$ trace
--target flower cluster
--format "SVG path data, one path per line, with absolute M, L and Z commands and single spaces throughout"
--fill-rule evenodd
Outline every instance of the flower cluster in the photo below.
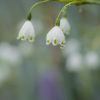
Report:
M 62 49 L 65 45 L 65 38 L 64 33 L 68 34 L 69 30 L 70 30 L 70 26 L 67 20 L 68 19 L 62 18 L 60 21 L 60 26 L 58 25 L 54 26 L 48 33 L 46 37 L 46 43 L 47 45 L 51 43 L 55 46 L 59 44 L 61 45 L 61 47 Z M 64 22 L 64 20 L 65 20 L 65 21 Z
M 22 27 L 18 35 L 17 39 L 21 38 L 21 40 L 24 40 L 29 39 L 30 42 L 33 42 L 35 38 L 35 33 L 34 28 L 31 22 L 31 12 L 34 7 L 40 4 L 51 1 L 56 1 L 66 3 L 66 4 L 61 10 L 58 15 L 57 19 L 56 24 L 48 33 L 46 37 L 46 43 L 47 45 L 51 43 L 55 46 L 60 44 L 62 48 L 63 46 L 64 48 L 65 42 L 65 38 L 64 33 L 67 34 L 69 34 L 70 28 L 70 26 L 66 16 L 66 11 L 65 11 L 68 6 L 72 4 L 80 5 L 85 4 L 95 4 L 99 5 L 100 3 L 100 1 L 97 0 L 96 2 L 95 0 L 91 2 L 91 0 L 90 1 L 88 0 L 89 1 L 85 0 L 44 0 L 42 1 L 41 1 L 35 4 L 30 8 L 29 13 L 27 17 L 27 20 Z M 63 18 L 62 16 L 61 20 L 59 20 L 62 13 L 63 11 Z
M 64 47 L 65 43 L 65 38 L 64 33 L 68 34 L 70 30 L 70 26 L 68 20 L 66 18 L 62 18 L 60 21 L 60 26 L 54 26 L 48 33 L 46 37 L 46 43 L 47 45 L 51 43 L 55 46 L 60 45 L 62 46 L 60 47 Z M 29 21 L 27 20 L 22 27 L 18 35 L 17 39 L 20 39 L 21 37 L 21 40 L 26 40 L 27 39 L 31 42 L 33 42 L 35 38 L 35 33 L 34 28 L 31 22 L 32 21 Z
M 66 13 L 64 11 L 64 14 L 62 15 L 64 15 L 61 19 L 60 21 L 60 16 L 63 10 L 65 9 L 66 11 L 65 7 L 64 7 L 59 14 L 57 18 L 55 26 L 49 31 L 46 37 L 46 43 L 47 45 L 51 43 L 53 44 L 53 46 L 61 45 L 61 47 L 62 49 L 65 45 L 65 38 L 64 33 L 67 34 L 69 34 L 70 28 L 69 22 L 68 21 L 66 17 Z M 49 0 L 45 1 L 47 0 L 43 1 L 42 1 L 38 3 L 37 3 L 34 5 L 32 7 L 29 12 L 28 17 L 27 15 L 27 20 L 22 27 L 18 35 L 17 39 L 20 39 L 21 37 L 21 40 L 26 40 L 27 39 L 31 42 L 33 42 L 35 38 L 35 33 L 34 28 L 31 22 L 31 11 L 36 5 L 46 2 L 51 1 Z

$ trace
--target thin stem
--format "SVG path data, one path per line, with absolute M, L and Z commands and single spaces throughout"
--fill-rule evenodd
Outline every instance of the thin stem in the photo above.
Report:
M 100 1 L 87 1 L 89 0 L 85 1 L 84 0 L 82 1 L 73 1 L 66 4 L 61 10 L 58 15 L 57 19 L 59 19 L 61 15 L 61 14 L 66 7 L 72 4 L 78 4 L 76 5 L 85 4 L 93 4 L 100 5 Z
M 67 17 L 66 11 L 66 7 L 63 12 L 63 13 L 62 17 L 65 18 Z
M 45 1 L 41 1 L 35 4 L 30 8 L 29 12 L 31 12 L 34 7 L 40 4 L 51 1 L 52 0 L 43 0 Z
M 100 5 L 100 1 L 93 1 L 92 4 Z
M 59 13 L 57 18 L 59 19 L 61 14 L 66 7 L 72 4 L 74 4 L 78 2 L 76 1 L 72 1 L 74 2 L 70 2 L 65 5 L 61 10 Z
M 93 4 L 100 5 L 100 1 L 96 0 L 90 0 L 92 1 L 88 0 L 85 0 L 87 1 L 82 0 L 80 4 Z

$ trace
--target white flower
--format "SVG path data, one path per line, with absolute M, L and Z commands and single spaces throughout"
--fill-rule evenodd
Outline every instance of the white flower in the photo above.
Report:
M 22 27 L 17 38 L 17 39 L 21 38 L 21 40 L 24 40 L 29 39 L 30 42 L 33 42 L 35 37 L 35 34 L 33 26 L 31 22 L 32 21 L 29 21 L 27 20 Z
M 69 34 L 70 29 L 70 25 L 67 19 L 66 18 L 62 18 L 60 21 L 60 27 L 63 32 L 67 34 Z
M 59 44 L 63 47 L 65 43 L 65 37 L 61 29 L 59 28 L 61 27 L 56 26 L 52 28 L 48 33 L 46 37 L 46 43 L 47 45 L 51 43 L 51 41 L 54 46 L 55 46 Z
M 81 45 L 80 43 L 77 39 L 71 38 L 66 41 L 66 45 L 62 53 L 63 53 L 64 56 L 67 56 L 80 51 Z
M 17 64 L 21 63 L 22 59 L 22 57 L 19 50 L 16 46 L 13 46 L 5 42 L 6 43 L 0 43 L 0 58 L 1 62 L 8 62 L 10 64 Z
M 83 63 L 83 56 L 79 53 L 75 53 L 71 55 L 70 55 L 66 61 L 66 68 L 69 70 L 67 71 L 72 71 L 76 72 L 81 70 Z
M 90 51 L 91 52 L 87 52 L 85 55 L 85 62 L 88 67 L 88 68 L 95 69 L 99 66 L 100 62 L 98 54 L 96 52 Z

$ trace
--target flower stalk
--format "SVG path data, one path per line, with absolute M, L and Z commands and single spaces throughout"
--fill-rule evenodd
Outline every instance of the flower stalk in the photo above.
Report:
M 31 18 L 31 12 L 33 9 L 35 7 L 40 4 L 51 1 L 52 0 L 45 0 L 41 1 L 37 3 L 34 4 L 30 9 L 27 16 L 27 20 L 29 20 L 30 22 Z
M 100 5 L 100 1 L 98 0 L 51 0 L 53 1 L 62 2 L 63 3 L 76 2 L 75 4 L 81 5 L 84 4 L 93 4 Z
M 61 15 L 65 8 L 66 9 L 69 5 L 74 4 L 79 4 L 83 1 L 73 1 L 68 3 L 61 9 L 61 11 L 59 13 L 57 18 L 59 19 Z
M 31 18 L 32 16 L 30 11 L 27 16 L 27 20 L 31 21 Z
M 51 43 L 55 46 L 60 45 L 62 49 L 65 45 L 65 41 L 66 42 L 65 38 L 64 33 L 67 34 L 69 34 L 70 29 L 70 25 L 67 19 L 66 13 L 66 9 L 69 5 L 73 4 L 77 5 L 88 4 L 93 4 L 100 5 L 100 1 L 98 0 L 43 0 L 39 2 L 34 4 L 30 9 L 27 16 L 27 20 L 22 27 L 18 35 L 17 39 L 25 40 L 27 39 L 31 42 L 33 42 L 35 38 L 35 31 L 31 21 L 32 16 L 31 13 L 34 7 L 38 6 L 37 5 L 51 1 L 55 1 L 59 2 L 66 3 L 66 4 L 61 10 L 59 13 L 55 22 L 55 26 L 49 31 L 46 37 L 46 43 L 47 45 Z M 62 18 L 60 20 L 60 17 L 62 13 L 63 12 Z
M 31 12 L 34 7 L 40 4 L 51 1 L 52 0 L 45 0 L 41 1 L 35 4 L 30 8 L 29 12 Z

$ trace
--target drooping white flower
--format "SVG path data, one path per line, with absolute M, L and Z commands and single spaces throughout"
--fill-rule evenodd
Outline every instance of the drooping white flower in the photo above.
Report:
M 56 26 L 52 28 L 48 33 L 46 37 L 46 43 L 47 45 L 51 43 L 55 46 L 59 44 L 60 44 L 62 48 L 65 44 L 65 37 L 62 31 L 59 26 Z
M 70 25 L 67 19 L 65 18 L 61 18 L 60 23 L 60 27 L 63 32 L 67 34 L 69 34 L 70 29 Z
M 31 22 L 32 21 L 29 21 L 27 20 L 22 27 L 17 38 L 18 39 L 22 38 L 20 39 L 23 40 L 29 39 L 30 42 L 33 42 L 35 37 L 35 33 L 34 28 Z

